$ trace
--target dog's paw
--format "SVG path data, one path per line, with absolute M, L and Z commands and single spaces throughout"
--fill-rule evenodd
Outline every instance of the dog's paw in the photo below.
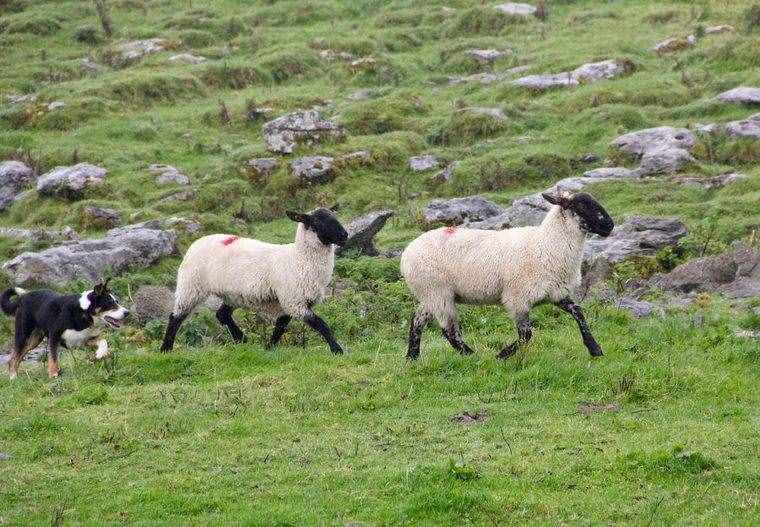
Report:
M 98 360 L 102 360 L 110 355 L 110 351 L 107 342 L 104 340 L 99 341 L 97 349 L 94 357 Z

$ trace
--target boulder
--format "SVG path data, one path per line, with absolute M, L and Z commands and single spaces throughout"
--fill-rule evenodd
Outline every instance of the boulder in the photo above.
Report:
M 493 49 L 470 49 L 465 52 L 467 56 L 471 57 L 481 65 L 488 65 L 512 52 Z
M 325 156 L 306 156 L 293 160 L 291 163 L 292 172 L 294 176 L 303 182 L 308 183 L 326 183 L 332 178 L 333 172 L 333 158 Z
M 85 73 L 94 75 L 103 71 L 107 68 L 100 64 L 99 64 L 89 57 L 84 57 L 79 60 L 80 64 L 80 69 Z
M 185 232 L 189 234 L 198 234 L 202 229 L 202 225 L 198 222 L 194 220 L 182 217 L 170 217 L 163 220 L 162 225 L 163 223 L 164 228 L 177 229 Z
M 112 229 L 102 238 L 70 242 L 38 252 L 24 252 L 3 265 L 3 269 L 13 283 L 23 286 L 34 284 L 41 284 L 61 286 L 75 279 L 95 281 L 103 277 L 104 273 L 120 274 L 130 267 L 146 267 L 162 257 L 175 252 L 177 237 L 175 231 L 162 229 L 160 222 L 154 221 Z
M 570 71 L 552 74 L 542 74 L 525 76 L 512 81 L 512 84 L 531 89 L 540 91 L 558 87 L 574 86 L 584 83 L 593 82 L 604 79 L 610 79 L 625 73 L 629 70 L 630 65 L 614 60 L 606 60 L 604 61 L 584 64 L 574 70 Z
M 126 42 L 117 46 L 115 55 L 112 59 L 112 64 L 116 66 L 124 66 L 138 61 L 148 55 L 162 51 L 166 48 L 167 41 L 160 38 L 145 39 Z
M 594 179 L 619 179 L 634 178 L 638 175 L 633 171 L 623 167 L 600 167 L 602 168 L 593 169 L 585 172 L 583 177 Z
M 500 12 L 512 16 L 516 16 L 527 17 L 535 15 L 537 10 L 535 6 L 529 4 L 523 3 L 506 2 L 493 7 Z
M 723 33 L 730 32 L 735 32 L 735 27 L 728 25 L 719 25 L 715 26 L 709 26 L 704 28 L 704 34 L 707 35 Z
M 34 170 L 30 167 L 23 163 L 18 161 L 4 161 L 0 163 L 0 212 L 8 208 L 23 192 L 31 187 L 35 177 Z
M 655 305 L 651 302 L 643 300 L 638 300 L 631 297 L 623 296 L 615 302 L 615 307 L 627 311 L 636 318 L 643 318 L 649 316 L 655 309 Z
M 668 273 L 655 275 L 649 281 L 650 286 L 670 292 L 686 294 L 704 292 L 721 294 L 731 298 L 741 299 L 760 296 L 760 250 L 737 242 L 731 249 L 720 255 L 697 258 L 680 265 Z
M 725 131 L 728 136 L 734 138 L 760 139 L 760 113 L 751 116 L 743 120 L 730 122 L 725 125 Z
M 156 183 L 160 185 L 174 184 L 183 185 L 189 185 L 189 178 L 183 173 L 173 166 L 160 164 L 153 164 L 148 167 L 148 171 L 154 175 Z
M 374 237 L 383 227 L 387 221 L 395 212 L 391 210 L 380 210 L 371 212 L 356 218 L 347 224 L 346 229 L 349 236 L 345 244 L 337 250 L 337 254 L 340 255 L 349 252 L 357 252 L 364 255 L 371 256 L 377 256 L 379 253 L 374 243 Z
M 722 93 L 717 96 L 718 100 L 725 102 L 747 104 L 753 105 L 760 104 L 760 88 L 752 87 L 738 87 Z
M 117 210 L 109 208 L 105 208 L 94 206 L 87 206 L 83 209 L 83 213 L 88 222 L 96 225 L 111 228 L 115 227 L 121 224 L 121 215 Z
M 138 323 L 143 325 L 153 320 L 166 321 L 173 311 L 174 303 L 174 292 L 169 288 L 162 286 L 140 286 L 134 294 L 132 298 L 133 301 L 132 312 Z
M 503 214 L 505 209 L 481 196 L 470 196 L 466 197 L 449 199 L 439 199 L 431 201 L 423 211 L 423 216 L 425 223 L 429 226 L 437 224 L 443 224 L 456 225 L 472 221 L 480 221 Z
M 305 110 L 290 113 L 268 122 L 263 125 L 263 133 L 267 149 L 273 152 L 284 153 L 292 153 L 298 144 L 310 144 L 317 143 L 326 139 L 337 140 L 344 138 L 344 133 L 341 127 L 331 121 L 324 119 L 318 110 Z
M 162 203 L 182 201 L 192 201 L 195 197 L 195 193 L 193 189 L 188 187 L 181 187 L 181 188 L 174 190 L 168 192 L 164 194 L 158 199 L 158 203 Z
M 639 176 L 645 176 L 660 173 L 671 173 L 676 172 L 693 160 L 689 152 L 697 142 L 695 136 L 687 129 L 664 126 L 624 134 L 613 141 L 612 146 L 641 160 L 641 165 L 636 171 Z
M 68 199 L 76 199 L 82 196 L 87 188 L 96 185 L 101 185 L 107 173 L 106 169 L 87 163 L 80 163 L 72 166 L 60 166 L 55 168 L 51 171 L 39 177 L 37 181 L 37 190 L 39 194 L 46 196 L 56 196 Z
M 429 154 L 424 155 L 411 157 L 409 160 L 409 168 L 414 172 L 421 172 L 431 170 L 439 167 L 439 161 L 437 157 L 433 155 Z
M 739 181 L 745 180 L 747 177 L 745 174 L 734 172 L 706 178 L 692 177 L 682 177 L 674 179 L 675 182 L 685 185 L 699 187 L 705 190 L 714 190 Z
M 195 65 L 203 63 L 208 59 L 204 58 L 206 57 L 198 56 L 188 53 L 184 53 L 180 54 L 174 55 L 167 60 L 172 63 L 178 63 Z
M 606 238 L 593 238 L 587 241 L 585 257 L 588 261 L 599 256 L 613 264 L 634 256 L 651 256 L 661 249 L 674 246 L 687 234 L 686 226 L 679 220 L 675 218 L 664 218 L 633 216 L 621 224 L 616 225 L 611 235 Z
M 320 58 L 329 61 L 341 61 L 350 62 L 355 60 L 355 56 L 351 53 L 329 49 L 320 50 L 319 54 Z
M 65 227 L 62 229 L 52 229 L 34 228 L 30 229 L 13 227 L 0 227 L 0 238 L 37 243 L 44 243 L 79 240 L 78 234 L 71 227 Z
M 66 103 L 63 101 L 51 101 L 47 106 L 47 110 L 50 111 L 54 111 L 54 110 L 62 108 L 66 106 Z
M 245 164 L 249 169 L 257 178 L 264 179 L 268 178 L 277 168 L 279 166 L 279 162 L 277 158 L 255 158 L 250 160 Z
M 697 42 L 695 37 L 691 38 L 671 37 L 655 45 L 652 49 L 655 53 L 662 54 L 671 53 L 685 49 L 695 44 Z

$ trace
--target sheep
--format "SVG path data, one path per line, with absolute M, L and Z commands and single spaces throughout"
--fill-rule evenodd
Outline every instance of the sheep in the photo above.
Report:
M 334 245 L 342 246 L 347 241 L 347 232 L 330 210 L 321 208 L 310 213 L 286 212 L 287 216 L 298 224 L 294 243 L 282 245 L 267 243 L 254 239 L 222 234 L 215 234 L 203 237 L 191 244 L 178 270 L 174 308 L 170 316 L 161 351 L 171 351 L 179 326 L 195 307 L 212 294 L 222 298 L 223 303 L 216 313 L 217 320 L 227 327 L 233 339 L 238 342 L 246 341 L 245 336 L 232 317 L 235 307 L 255 307 L 270 313 L 276 317 L 275 327 L 268 346 L 277 345 L 293 316 L 299 318 L 322 336 L 334 354 L 342 353 L 343 349 L 333 336 L 329 327 L 312 309 L 325 295 L 325 290 L 332 277 L 334 265 Z
M 506 359 L 531 339 L 532 333 L 529 311 L 535 305 L 549 301 L 572 315 L 577 322 L 585 345 L 592 356 L 602 356 L 602 350 L 590 331 L 580 307 L 571 299 L 581 283 L 581 266 L 586 233 L 591 232 L 606 238 L 612 231 L 615 224 L 603 207 L 589 193 L 555 194 L 543 193 L 543 198 L 553 205 L 540 225 L 494 231 L 449 227 L 426 232 L 410 243 L 401 255 L 401 272 L 412 293 L 421 304 L 411 318 L 407 358 L 413 360 L 419 356 L 422 331 L 431 318 L 435 317 L 452 347 L 464 355 L 474 353 L 461 337 L 456 309 L 456 303 L 489 305 L 501 303 L 516 323 L 518 338 L 499 353 L 498 358 Z

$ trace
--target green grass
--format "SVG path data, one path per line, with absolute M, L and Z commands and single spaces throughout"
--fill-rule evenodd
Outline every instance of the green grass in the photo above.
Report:
M 638 321 L 600 301 L 587 302 L 588 319 L 607 355 L 590 361 L 571 319 L 546 307 L 536 311 L 536 336 L 529 347 L 504 364 L 493 357 L 514 335 L 513 325 L 498 308 L 462 308 L 464 334 L 476 357 L 456 357 L 436 329 L 426 333 L 421 360 L 409 365 L 403 358 L 412 300 L 399 275 L 397 258 L 357 258 L 337 262 L 341 293 L 318 308 L 348 352 L 333 358 L 320 341 L 296 323 L 275 352 L 261 349 L 272 327 L 253 314 L 237 313 L 251 343 L 234 347 L 208 311 L 185 324 L 176 354 L 156 354 L 164 322 L 129 327 L 111 338 L 115 359 L 92 364 L 81 351 L 63 355 L 64 377 L 49 382 L 41 365 L 26 365 L 16 383 L 0 377 L 0 462 L 0 524 L 172 524 L 329 525 L 672 524 L 752 525 L 758 523 L 759 345 L 734 331 L 758 328 L 757 303 L 736 307 L 715 296 L 701 297 L 699 305 Z M 2 213 L 0 226 L 72 226 L 88 237 L 103 233 L 81 214 L 86 204 L 116 208 L 129 222 L 169 216 L 194 217 L 205 233 L 230 232 L 281 243 L 292 240 L 294 227 L 283 211 L 340 203 L 343 220 L 379 207 L 397 211 L 377 239 L 381 249 L 402 247 L 422 231 L 421 209 L 432 198 L 480 193 L 502 204 L 604 163 L 582 163 L 586 153 L 632 166 L 608 148 L 621 133 L 661 125 L 685 126 L 746 118 L 757 109 L 714 102 L 714 95 L 738 85 L 760 86 L 758 1 L 550 1 L 547 23 L 497 16 L 490 7 L 461 0 L 420 2 L 368 0 L 257 1 L 115 0 L 109 3 L 116 33 L 110 42 L 103 36 L 93 4 L 84 1 L 0 1 L 0 158 L 24 158 L 43 171 L 76 159 L 108 168 L 106 183 L 73 204 L 31 195 Z M 724 251 L 734 240 L 756 240 L 760 224 L 760 153 L 757 142 L 699 138 L 687 175 L 708 176 L 739 170 L 749 178 L 720 190 L 703 191 L 664 180 L 599 184 L 591 189 L 618 222 L 633 214 L 678 216 L 690 230 L 679 248 L 619 266 L 611 285 L 674 267 L 692 257 Z M 266 156 L 260 124 L 246 119 L 249 106 L 271 107 L 275 115 L 317 105 L 347 128 L 346 141 L 300 147 L 297 154 L 335 155 L 369 149 L 371 162 L 340 166 L 331 183 L 304 188 L 282 167 L 267 181 L 251 181 L 244 166 L 251 157 Z M 617 79 L 538 94 L 503 83 L 447 85 L 446 77 L 528 65 L 531 73 L 560 72 L 607 57 L 631 62 L 633 71 Z M 126 67 L 107 67 L 96 75 L 81 70 L 79 58 L 107 62 L 118 42 L 152 36 L 167 39 L 169 49 Z M 147 168 L 152 163 L 174 164 L 189 175 L 196 193 L 189 202 L 165 203 Z M 116 278 L 112 284 L 124 299 L 142 284 L 173 286 L 179 256 Z M 732 24 L 738 32 L 702 37 L 696 46 L 674 55 L 656 56 L 650 47 L 662 40 L 716 24 Z M 408 157 L 425 153 L 460 162 L 449 185 L 409 171 Z M 324 48 L 377 59 L 373 67 L 360 68 L 319 58 Z M 514 49 L 492 67 L 482 67 L 463 54 L 468 48 Z M 169 64 L 169 55 L 188 51 L 210 59 L 199 65 Z M 499 107 L 507 121 L 456 111 L 468 107 Z M 2 239 L 2 259 L 39 247 Z M 462 411 L 487 415 L 481 423 L 461 424 L 450 420 Z M 37 100 L 17 107 L 5 103 L 9 94 L 36 94 Z M 617 410 L 583 414 L 578 405 L 615 403 Z M 374 92 L 370 100 L 352 100 L 347 96 L 365 88 Z M 13 322 L 3 316 L 0 331 L 9 339 Z M 50 112 L 46 104 L 57 99 L 67 106 Z M 229 110 L 230 122 L 219 119 L 221 104 Z M 193 237 L 181 235 L 181 251 Z

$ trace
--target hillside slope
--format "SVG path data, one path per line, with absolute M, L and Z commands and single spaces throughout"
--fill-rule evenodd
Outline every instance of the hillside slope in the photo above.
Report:
M 156 354 L 164 320 L 131 325 L 112 337 L 115 358 L 94 364 L 81 351 L 65 355 L 63 377 L 49 382 L 38 364 L 27 364 L 16 383 L 0 378 L 0 524 L 70 523 L 429 524 L 575 523 L 758 524 L 758 362 L 759 298 L 703 279 L 690 295 L 641 288 L 685 263 L 726 253 L 738 243 L 757 253 L 760 222 L 760 125 L 746 120 L 760 111 L 758 102 L 727 102 L 718 96 L 737 87 L 760 88 L 760 4 L 751 0 L 694 2 L 549 0 L 547 17 L 505 14 L 493 2 L 348 0 L 272 1 L 107 0 L 113 35 L 105 36 L 94 2 L 0 0 L 0 163 L 16 159 L 32 169 L 0 212 L 0 256 L 4 261 L 72 238 L 101 238 L 111 226 L 177 218 L 178 253 L 116 274 L 112 284 L 130 305 L 141 285 L 173 287 L 181 252 L 198 236 L 216 231 L 288 243 L 295 229 L 283 212 L 339 204 L 343 221 L 381 208 L 395 211 L 376 239 L 381 256 L 348 256 L 337 261 L 335 295 L 318 308 L 348 352 L 333 358 L 319 339 L 295 324 L 274 352 L 261 347 L 272 327 L 254 313 L 237 313 L 250 343 L 235 346 L 205 308 L 185 325 L 175 354 Z M 414 237 L 430 227 L 425 208 L 435 198 L 483 195 L 507 212 L 512 201 L 605 166 L 631 169 L 623 179 L 606 179 L 588 187 L 621 226 L 635 216 L 678 219 L 689 233 L 678 241 L 614 263 L 586 301 L 589 320 L 607 355 L 591 362 L 570 319 L 548 307 L 537 308 L 535 341 L 507 362 L 496 361 L 496 351 L 515 337 L 512 322 L 496 307 L 462 308 L 462 327 L 476 357 L 458 358 L 434 329 L 426 332 L 422 357 L 415 365 L 403 360 L 412 302 L 393 257 Z M 265 122 L 303 110 L 314 110 L 337 131 L 313 141 L 298 141 L 292 153 L 277 152 L 267 143 Z M 102 182 L 70 195 L 46 195 L 33 189 L 38 176 L 81 162 L 105 168 Z M 629 132 L 673 126 L 679 140 L 652 143 L 641 160 L 612 143 Z M 291 162 L 306 155 L 334 157 L 333 169 L 309 182 L 295 176 Z M 619 298 L 648 303 L 652 313 L 640 319 L 620 307 Z M 411 157 L 434 155 L 430 169 L 413 170 Z M 8 228 L 50 229 L 25 240 Z M 58 289 L 79 291 L 87 279 L 78 275 Z M 251 159 L 274 159 L 272 171 L 255 169 Z M 111 209 L 116 220 L 93 217 L 92 207 Z M 3 338 L 12 334 L 12 321 L 2 318 Z M 547 79 L 558 86 L 537 89 Z

